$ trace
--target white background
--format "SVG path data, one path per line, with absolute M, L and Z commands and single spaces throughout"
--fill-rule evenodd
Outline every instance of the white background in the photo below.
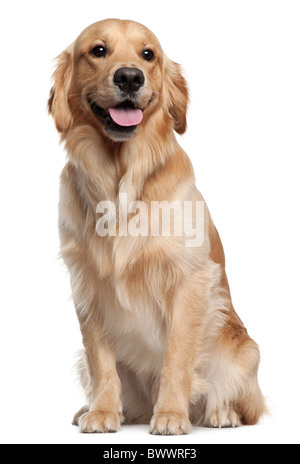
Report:
M 1 146 L 1 325 L 0 329 L 1 357 L 1 426 L 0 440 L 4 443 L 177 443 L 291 443 L 300 441 L 299 309 L 299 249 L 300 61 L 300 3 L 292 0 L 264 0 L 180 1 L 176 0 L 124 1 L 27 0 L 1 3 L 0 21 L 1 47 Z M 191 89 L 191 105 L 189 113 L 189 131 L 179 140 L 191 158 L 195 169 L 198 187 L 206 199 L 223 241 L 227 259 L 227 269 L 235 306 L 250 334 L 260 344 L 262 360 L 259 376 L 261 386 L 273 414 L 258 426 L 229 430 L 193 429 L 193 434 L 185 437 L 151 437 L 146 426 L 123 427 L 121 433 L 110 435 L 82 435 L 71 424 L 72 415 L 85 403 L 72 371 L 76 351 L 82 347 L 79 329 L 71 300 L 67 273 L 57 258 L 59 246 L 57 228 L 58 183 L 65 156 L 52 120 L 47 116 L 46 107 L 54 58 L 77 37 L 83 28 L 96 21 L 110 17 L 136 20 L 145 24 L 157 35 L 169 57 L 182 64 Z

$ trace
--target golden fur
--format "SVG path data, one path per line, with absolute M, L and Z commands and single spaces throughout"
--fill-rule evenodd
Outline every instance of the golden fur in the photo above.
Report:
M 117 431 L 122 423 L 150 423 L 151 434 L 184 434 L 190 431 L 191 423 L 213 427 L 222 427 L 256 423 L 265 411 L 265 403 L 257 382 L 257 371 L 260 357 L 257 345 L 249 336 L 232 305 L 225 269 L 224 253 L 218 233 L 205 206 L 205 236 L 203 245 L 198 248 L 186 248 L 182 237 L 101 237 L 96 234 L 97 204 L 104 199 L 116 202 L 120 192 L 127 193 L 129 201 L 203 201 L 196 187 L 193 169 L 188 157 L 177 143 L 174 131 L 185 133 L 188 90 L 179 66 L 166 57 L 154 35 L 142 25 L 129 21 L 105 20 L 88 27 L 70 47 L 59 56 L 49 100 L 49 109 L 62 136 L 68 153 L 68 161 L 61 175 L 61 193 L 59 223 L 61 242 L 61 253 L 70 273 L 74 301 L 82 333 L 84 353 L 80 362 L 80 374 L 88 404 L 73 419 L 83 433 Z M 91 111 L 87 97 L 92 96 L 103 109 L 114 103 L 115 89 L 112 79 L 114 72 L 123 66 L 140 68 L 147 79 L 140 93 L 140 103 L 145 108 L 143 121 L 128 140 L 118 140 L 107 134 L 103 125 Z M 105 44 L 109 51 L 107 57 L 97 60 L 90 56 L 90 50 L 97 44 Z M 146 62 L 140 52 L 146 47 L 154 51 L 155 60 Z

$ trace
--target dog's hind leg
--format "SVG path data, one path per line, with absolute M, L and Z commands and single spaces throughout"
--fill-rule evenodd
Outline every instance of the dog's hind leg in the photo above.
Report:
M 72 422 L 72 425 L 79 426 L 79 420 L 83 414 L 87 413 L 89 411 L 89 407 L 87 406 L 83 406 L 75 415 Z
M 260 357 L 258 346 L 248 335 L 246 331 L 238 334 L 231 331 L 225 331 L 221 337 L 213 357 L 214 360 L 207 380 L 211 385 L 211 389 L 206 398 L 206 409 L 204 419 L 204 425 L 208 427 L 236 427 L 242 425 L 255 425 L 266 411 L 265 401 L 258 384 L 257 378 L 257 374 Z
M 122 393 L 123 413 L 125 417 L 125 424 L 149 424 L 153 413 L 153 406 L 152 395 L 154 387 L 151 378 L 146 375 L 142 375 L 142 379 L 139 379 L 132 371 L 122 364 L 118 363 L 117 367 L 122 387 Z

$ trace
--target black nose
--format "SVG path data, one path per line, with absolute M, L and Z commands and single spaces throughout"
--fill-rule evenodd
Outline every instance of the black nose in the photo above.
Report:
M 124 67 L 117 70 L 114 76 L 114 84 L 118 86 L 122 91 L 128 92 L 138 91 L 140 87 L 144 85 L 145 81 L 144 75 L 142 71 L 136 68 L 128 68 Z

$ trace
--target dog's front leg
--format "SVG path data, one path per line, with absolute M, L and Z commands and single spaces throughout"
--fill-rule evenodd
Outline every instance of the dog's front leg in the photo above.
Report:
M 122 406 L 120 398 L 121 392 L 121 385 L 116 368 L 116 360 L 114 351 L 108 340 L 101 333 L 101 329 L 98 324 L 94 324 L 79 317 L 81 329 L 88 367 L 91 385 L 91 394 L 89 411 L 82 415 L 79 420 L 80 431 L 84 433 L 91 433 L 116 432 L 120 427 L 122 415 Z
M 151 434 L 170 435 L 179 435 L 189 433 L 191 428 L 189 417 L 189 401 L 192 395 L 192 382 L 195 369 L 195 363 L 200 344 L 204 315 L 206 311 L 208 302 L 207 287 L 204 279 L 195 277 L 192 281 L 183 283 L 175 294 L 171 310 L 167 348 L 161 373 L 158 397 L 150 425 Z

